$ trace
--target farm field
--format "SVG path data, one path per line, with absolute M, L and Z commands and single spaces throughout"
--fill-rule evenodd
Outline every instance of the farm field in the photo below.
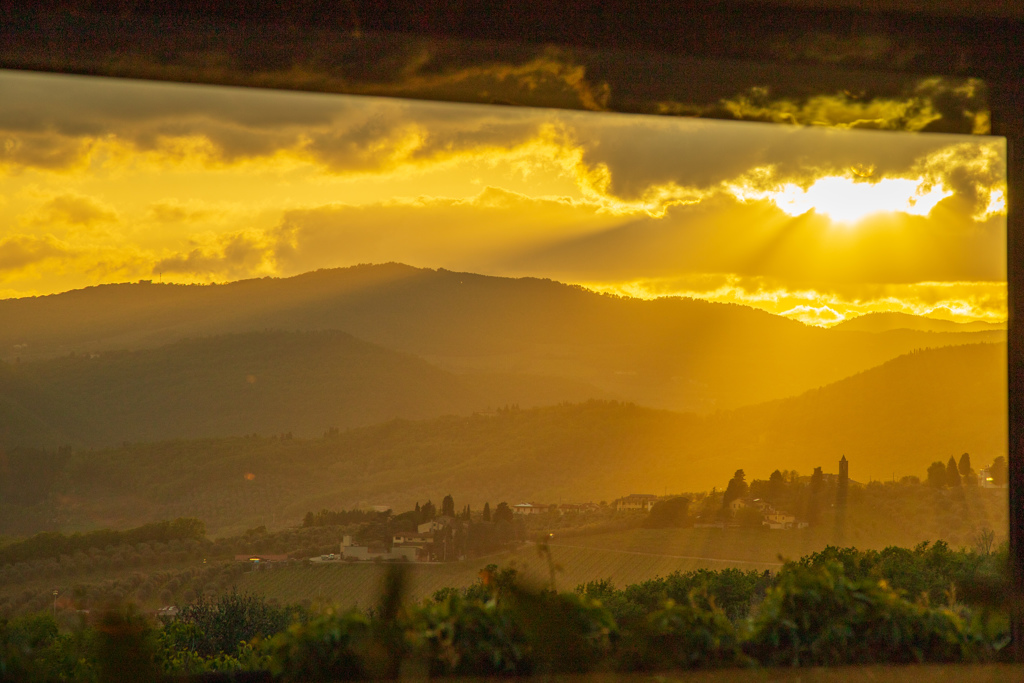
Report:
M 763 539 L 765 532 L 709 529 L 639 529 L 621 532 L 568 538 L 563 541 L 552 539 L 551 554 L 556 567 L 556 588 L 569 591 L 582 583 L 598 579 L 611 579 L 615 585 L 621 587 L 678 571 L 688 571 L 703 568 L 719 569 L 727 567 L 762 570 L 778 568 L 777 551 L 751 538 Z M 307 600 L 332 603 L 343 607 L 371 605 L 376 599 L 387 565 L 368 563 L 333 563 L 285 567 L 246 573 L 239 579 L 238 588 L 286 603 Z M 455 563 L 409 565 L 409 599 L 422 600 L 443 587 L 467 587 L 478 579 L 480 570 L 489 564 L 515 567 L 527 582 L 546 585 L 549 580 L 548 560 L 539 554 L 532 542 L 512 552 Z
M 839 542 L 831 524 L 816 529 L 776 532 L 748 529 L 683 528 L 679 529 L 636 529 L 600 534 L 573 536 L 556 534 L 550 541 L 551 554 L 556 567 L 556 587 L 560 590 L 570 590 L 587 581 L 609 579 L 619 588 L 673 572 L 734 567 L 741 569 L 774 570 L 781 566 L 780 558 L 794 560 Z M 284 567 L 245 573 L 238 581 L 238 589 L 257 593 L 286 603 L 309 600 L 343 606 L 368 606 L 374 603 L 387 566 L 382 563 L 334 563 Z M 422 600 L 443 587 L 467 587 L 478 579 L 480 570 L 489 564 L 515 567 L 526 581 L 546 586 L 550 578 L 547 558 L 539 555 L 534 544 L 530 543 L 514 551 L 457 563 L 409 565 L 409 599 Z M 880 548 L 893 543 L 889 541 L 874 543 L 862 534 L 857 534 L 844 543 L 864 548 Z M 912 545 L 925 539 L 908 539 L 905 545 Z

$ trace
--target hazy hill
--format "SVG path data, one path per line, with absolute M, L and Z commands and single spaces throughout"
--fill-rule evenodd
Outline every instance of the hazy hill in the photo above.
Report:
M 978 332 L 1000 330 L 1006 330 L 1006 323 L 992 323 L 981 321 L 975 321 L 963 323 L 896 312 L 881 312 L 867 314 L 839 323 L 830 329 L 845 331 L 882 332 L 894 330 L 913 330 L 929 332 Z
M 600 501 L 643 490 L 656 493 L 722 488 L 736 469 L 743 468 L 749 478 L 766 478 L 776 467 L 808 473 L 817 465 L 833 473 L 842 454 L 849 458 L 851 478 L 861 482 L 913 474 L 923 477 L 929 464 L 969 451 L 977 468 L 1006 453 L 1005 344 L 928 350 L 904 356 L 864 373 L 795 398 L 703 417 L 603 401 L 418 421 L 397 421 L 346 431 L 324 439 L 237 438 L 134 444 L 108 450 L 76 452 L 67 462 L 50 495 L 45 518 L 63 520 L 63 524 L 129 524 L 184 515 L 197 515 L 219 530 L 296 519 L 307 510 L 381 504 L 401 507 L 450 493 L 476 507 L 487 501 Z
M 600 391 L 565 380 L 503 375 L 454 375 L 411 355 L 385 349 L 337 331 L 297 333 L 269 332 L 239 334 L 180 341 L 157 349 L 95 353 L 0 366 L 0 444 L 49 445 L 60 443 L 107 445 L 120 442 L 235 435 L 293 433 L 298 436 L 318 436 L 330 429 L 373 424 L 396 418 L 425 418 L 448 414 L 464 414 L 512 402 L 527 406 L 591 398 Z
M 390 349 L 416 354 L 447 369 L 562 377 L 596 387 L 603 395 L 655 407 L 705 412 L 795 395 L 877 365 L 913 349 L 1005 339 L 1005 331 L 955 333 L 902 330 L 883 334 L 815 328 L 747 307 L 683 299 L 636 300 L 606 296 L 548 280 L 502 278 L 389 264 L 320 271 L 285 279 L 264 278 L 222 285 L 188 286 L 146 283 L 99 286 L 52 296 L 0 301 L 0 355 L 9 359 L 159 346 L 182 338 L 268 329 L 295 330 L 337 329 Z

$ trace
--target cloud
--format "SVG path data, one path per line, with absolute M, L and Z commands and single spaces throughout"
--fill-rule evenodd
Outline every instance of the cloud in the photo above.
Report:
M 989 134 L 989 117 L 983 83 L 977 79 L 953 80 L 932 77 L 920 80 L 904 96 L 874 96 L 846 91 L 800 97 L 773 95 L 768 87 L 752 87 L 745 93 L 722 100 L 721 105 L 735 119 L 792 124 L 800 126 L 822 126 L 840 129 L 867 129 L 915 132 L 937 127 L 958 128 L 957 119 L 969 118 L 973 134 Z M 661 106 L 666 113 L 671 113 L 671 102 Z
M 217 212 L 208 208 L 193 208 L 191 205 L 174 200 L 165 200 L 150 204 L 147 213 L 154 220 L 161 223 L 175 223 L 192 222 L 215 216 Z
M 48 259 L 64 257 L 70 255 L 73 251 L 67 246 L 51 236 L 12 235 L 0 241 L 0 273 L 11 273 L 42 262 Z
M 585 201 L 562 197 L 535 198 L 493 187 L 485 187 L 476 195 L 463 199 L 424 196 L 397 201 L 359 206 L 337 204 L 286 211 L 279 225 L 271 233 L 276 243 L 275 260 L 282 274 L 358 263 L 399 261 L 415 265 L 492 273 L 502 259 L 566 237 L 601 230 L 622 220 Z
M 933 152 L 918 162 L 914 168 L 925 179 L 933 184 L 947 188 L 967 206 L 971 218 L 978 221 L 1005 214 L 1006 172 L 1006 162 L 1005 145 L 1001 140 L 982 143 L 964 143 L 948 146 Z
M 856 283 L 844 286 L 824 286 L 802 285 L 777 278 L 738 275 L 734 273 L 701 273 L 674 277 L 652 278 L 614 283 L 583 283 L 589 288 L 597 291 L 641 298 L 653 298 L 675 296 L 699 299 L 722 303 L 738 303 L 795 319 L 807 324 L 825 326 L 871 312 L 893 311 L 965 322 L 975 320 L 1001 323 L 1007 321 L 1007 290 L 1005 282 L 919 282 L 903 284 L 882 284 Z
M 805 305 L 798 305 L 788 310 L 781 312 L 780 315 L 796 320 L 808 325 L 819 326 L 828 326 L 842 321 L 847 317 L 827 305 L 818 307 Z
M 219 237 L 208 244 L 196 247 L 188 251 L 159 258 L 152 267 L 153 274 L 181 275 L 213 278 L 218 279 L 248 277 L 260 274 L 275 274 L 276 270 L 273 253 L 273 245 L 260 233 L 242 232 Z
M 78 194 L 66 193 L 51 198 L 44 203 L 35 211 L 24 218 L 26 222 L 33 225 L 47 226 L 56 224 L 89 228 L 97 224 L 117 222 L 118 214 L 113 208 L 94 198 Z

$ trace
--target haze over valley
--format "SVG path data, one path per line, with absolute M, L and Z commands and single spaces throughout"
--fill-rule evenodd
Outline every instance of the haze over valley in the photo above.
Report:
M 601 295 L 550 281 L 485 277 L 389 264 L 319 272 L 284 280 L 268 279 L 210 286 L 112 285 L 47 297 L 0 302 L 9 325 L 4 342 L 25 354 L 0 365 L 0 410 L 9 499 L 21 501 L 18 515 L 5 503 L 5 518 L 25 529 L 37 515 L 69 525 L 109 524 L 119 526 L 177 516 L 200 516 L 214 527 L 235 528 L 256 513 L 287 519 L 319 506 L 406 505 L 451 488 L 478 505 L 487 500 L 608 500 L 635 490 L 700 491 L 721 485 L 738 468 L 760 477 L 781 466 L 805 472 L 846 455 L 859 482 L 923 473 L 931 462 L 967 451 L 983 462 L 1005 453 L 1005 331 L 915 331 L 929 321 L 900 321 L 908 327 L 871 332 L 816 328 L 741 306 L 684 300 L 645 301 Z M 49 450 L 43 473 L 36 448 Z M 716 329 L 713 339 L 692 330 Z

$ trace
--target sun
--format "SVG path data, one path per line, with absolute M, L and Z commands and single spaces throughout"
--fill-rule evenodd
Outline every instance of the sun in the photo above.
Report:
M 827 176 L 818 179 L 805 189 L 795 184 L 789 183 L 774 191 L 765 192 L 765 197 L 790 216 L 799 216 L 811 211 L 826 216 L 836 223 L 852 224 L 874 214 L 899 212 L 924 217 L 943 199 L 953 194 L 940 184 L 930 184 L 921 179 L 897 178 L 884 178 L 873 182 L 855 177 L 843 176 Z

